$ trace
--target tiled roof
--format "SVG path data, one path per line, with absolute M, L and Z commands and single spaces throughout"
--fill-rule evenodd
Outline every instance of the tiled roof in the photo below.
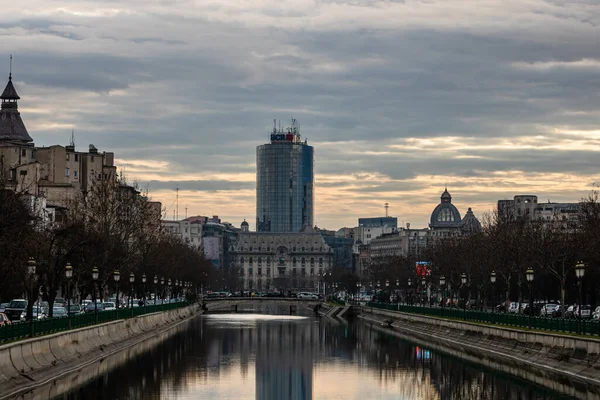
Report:
M 18 111 L 18 106 L 16 100 L 20 99 L 12 83 L 10 77 L 8 83 L 0 98 L 2 99 L 2 104 L 0 108 L 0 141 L 19 142 L 32 142 L 33 140 L 29 135 Z

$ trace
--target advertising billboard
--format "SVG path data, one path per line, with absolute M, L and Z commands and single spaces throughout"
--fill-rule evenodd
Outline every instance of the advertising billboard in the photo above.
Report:
M 421 277 L 427 276 L 431 274 L 431 271 L 430 262 L 422 261 L 417 261 L 415 267 L 416 276 Z

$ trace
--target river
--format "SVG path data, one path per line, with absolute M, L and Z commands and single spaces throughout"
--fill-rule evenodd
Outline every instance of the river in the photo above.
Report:
M 272 400 L 339 399 L 349 400 L 392 399 L 423 400 L 446 399 L 566 399 L 558 394 L 544 388 L 481 368 L 430 350 L 425 347 L 390 337 L 371 328 L 360 319 L 349 323 L 314 317 L 264 315 L 254 314 L 211 314 L 197 317 L 186 330 L 178 333 L 157 347 L 79 388 L 65 394 L 56 399 L 103 399 L 249 399 Z

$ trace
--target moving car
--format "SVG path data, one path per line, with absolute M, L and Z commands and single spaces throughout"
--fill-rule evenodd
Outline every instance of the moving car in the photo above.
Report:
M 19 321 L 22 313 L 27 309 L 28 302 L 24 299 L 13 299 L 5 310 L 4 314 L 12 321 Z

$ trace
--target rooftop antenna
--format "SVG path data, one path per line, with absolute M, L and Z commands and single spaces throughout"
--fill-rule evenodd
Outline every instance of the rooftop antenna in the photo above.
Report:
M 188 208 L 186 204 L 185 209 L 185 219 L 187 219 L 187 212 Z
M 72 127 L 72 133 L 71 138 L 70 145 L 74 147 L 75 146 L 74 137 L 74 130 Z
M 274 119 L 273 122 L 274 122 L 273 133 L 277 133 L 277 126 L 276 119 Z
M 385 210 L 385 215 L 386 219 L 388 217 L 389 203 L 386 202 L 384 206 Z
M 180 188 L 176 187 L 176 214 L 177 220 L 179 220 L 179 216 L 178 201 L 178 193 L 179 189 Z
M 13 80 L 12 79 L 12 54 L 10 55 L 9 70 L 9 81 Z

